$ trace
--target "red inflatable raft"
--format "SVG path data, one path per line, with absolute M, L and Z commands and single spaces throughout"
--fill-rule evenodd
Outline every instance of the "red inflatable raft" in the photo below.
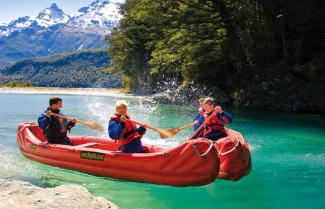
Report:
M 23 123 L 19 125 L 17 133 L 17 141 L 20 149 L 23 155 L 28 158 L 39 162 L 55 166 L 79 171 L 95 175 L 102 176 L 124 180 L 176 186 L 204 185 L 214 181 L 217 177 L 219 172 L 219 158 L 217 154 L 216 146 L 210 140 L 192 140 L 171 149 L 165 149 L 154 146 L 145 145 L 145 148 L 148 153 L 136 153 L 130 154 L 117 151 L 117 143 L 109 138 L 105 138 L 74 136 L 70 137 L 71 141 L 77 146 L 47 144 L 41 129 L 36 124 L 30 123 Z
M 222 138 L 214 142 L 216 150 L 217 150 L 217 154 L 220 160 L 220 168 L 219 173 L 217 178 L 222 179 L 236 181 L 249 174 L 252 168 L 250 151 L 248 144 L 240 133 L 230 129 L 226 129 L 227 133 L 227 137 Z M 202 138 L 199 140 L 207 140 Z
M 220 169 L 219 173 L 218 178 L 236 181 L 250 173 L 252 167 L 251 162 L 251 157 L 249 147 L 247 143 L 243 137 L 240 133 L 230 129 L 227 129 L 227 137 L 218 140 L 215 144 L 220 160 Z

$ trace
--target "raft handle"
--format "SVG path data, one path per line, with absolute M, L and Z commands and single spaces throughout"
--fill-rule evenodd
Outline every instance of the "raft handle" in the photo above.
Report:
M 197 148 L 197 145 L 199 144 L 195 143 L 193 145 L 193 147 L 196 153 L 201 157 L 205 159 L 208 154 L 214 146 L 214 144 L 210 141 L 211 144 L 210 145 L 206 152 L 205 152 L 201 154 L 199 152 Z
M 238 140 L 235 146 L 231 149 L 225 152 L 222 152 L 222 150 L 226 143 L 224 144 L 223 145 L 220 150 L 217 150 L 219 156 L 227 155 L 228 154 L 234 151 L 238 146 L 240 142 L 240 138 L 238 136 L 237 140 Z

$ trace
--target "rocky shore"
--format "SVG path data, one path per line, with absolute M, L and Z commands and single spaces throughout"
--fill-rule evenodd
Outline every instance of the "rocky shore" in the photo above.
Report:
M 75 185 L 64 185 L 58 186 L 54 188 L 41 188 L 33 185 L 27 182 L 12 180 L 0 179 L 0 209 L 60 209 L 64 208 L 71 209 L 118 209 L 116 205 L 109 201 L 103 198 L 99 197 L 95 197 L 90 194 L 88 190 L 83 187 Z

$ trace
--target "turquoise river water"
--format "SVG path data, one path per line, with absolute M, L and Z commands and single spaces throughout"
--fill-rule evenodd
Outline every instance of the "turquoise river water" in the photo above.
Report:
M 52 187 L 64 184 L 76 184 L 84 186 L 94 195 L 109 199 L 123 209 L 236 209 L 325 209 L 325 117 L 320 115 L 310 115 L 248 111 L 243 111 L 227 109 L 234 116 L 234 121 L 230 127 L 242 133 L 250 145 L 253 165 L 253 169 L 250 174 L 237 182 L 217 180 L 208 185 L 196 187 L 185 187 L 181 188 L 141 183 L 122 181 L 94 176 L 41 164 L 24 158 L 18 148 L 16 141 L 16 129 L 19 123 L 26 121 L 36 121 L 39 114 L 46 109 L 50 95 L 14 94 L 0 94 L 0 178 L 5 178 L 23 180 L 42 187 Z M 129 111 L 134 119 L 147 123 L 160 128 L 173 128 L 191 122 L 197 107 L 189 106 L 159 105 L 142 105 L 140 97 L 122 95 L 118 96 L 78 96 L 60 95 L 63 99 L 63 112 L 67 115 L 77 117 L 83 120 L 96 121 L 107 127 L 108 116 L 113 113 L 116 100 L 124 99 L 131 103 Z M 162 140 L 156 133 L 148 131 L 142 142 L 167 147 L 174 146 L 182 142 L 187 136 L 191 134 L 191 130 L 186 130 L 167 140 Z M 77 125 L 70 134 L 82 135 L 107 136 L 107 131 L 99 133 Z

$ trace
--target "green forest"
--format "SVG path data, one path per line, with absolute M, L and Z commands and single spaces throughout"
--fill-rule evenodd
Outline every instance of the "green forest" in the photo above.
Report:
M 0 70 L 0 86 L 15 87 L 41 86 L 46 87 L 65 87 L 94 88 L 121 88 L 121 72 L 111 73 L 103 71 L 110 63 L 110 59 L 105 49 L 92 49 L 90 50 L 82 50 L 75 52 L 68 52 L 46 57 L 32 58 L 19 61 L 9 67 Z
M 324 19 L 325 7 L 324 1 L 318 0 L 297 1 L 293 0 L 168 0 L 161 1 L 151 0 L 126 0 L 120 11 L 123 17 L 119 24 L 106 39 L 109 45 L 108 52 L 112 60 L 110 71 L 123 71 L 123 85 L 132 92 L 143 93 L 156 93 L 160 91 L 163 84 L 167 85 L 171 81 L 176 82 L 181 86 L 198 86 L 206 89 L 206 94 L 211 94 L 217 97 L 221 94 L 226 96 L 228 105 L 258 109 L 310 112 L 325 112 L 325 78 L 324 74 L 325 58 L 325 23 Z

